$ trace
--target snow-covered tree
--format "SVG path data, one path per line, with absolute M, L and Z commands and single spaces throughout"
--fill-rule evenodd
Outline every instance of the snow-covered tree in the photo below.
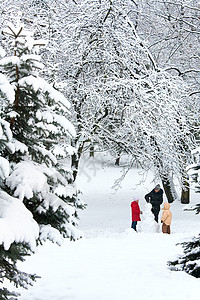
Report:
M 75 130 L 73 126 L 66 117 L 69 113 L 70 105 L 66 98 L 37 74 L 43 67 L 36 49 L 45 42 L 33 39 L 32 33 L 25 31 L 22 25 L 15 27 L 11 24 L 3 31 L 5 35 L 9 35 L 11 44 L 10 45 L 13 50 L 13 56 L 5 57 L 1 59 L 0 64 L 2 70 L 7 76 L 15 89 L 15 100 L 14 104 L 5 108 L 5 112 L 10 119 L 10 124 L 13 136 L 13 142 L 15 149 L 15 153 L 8 156 L 12 170 L 6 182 L 13 195 L 23 201 L 33 214 L 34 218 L 41 226 L 41 234 L 47 232 L 52 230 L 54 236 L 56 230 L 60 231 L 65 236 L 76 239 L 76 233 L 75 226 L 77 222 L 77 214 L 76 209 L 83 204 L 78 200 L 76 188 L 73 184 L 71 172 L 60 162 L 60 158 L 65 158 L 74 150 L 69 144 L 70 137 L 75 136 Z
M 199 10 L 199 0 L 193 0 L 189 1 L 185 0 L 169 1 L 164 0 L 160 1 L 156 0 L 145 0 L 137 3 L 137 7 L 135 7 L 137 18 L 137 28 L 142 37 L 146 40 L 149 47 L 157 63 L 162 67 L 175 72 L 180 75 L 183 75 L 186 80 L 193 77 L 196 81 L 199 76 L 199 63 L 198 56 L 199 40 L 198 36 L 199 20 L 198 14 Z
M 62 37 L 64 47 L 63 52 L 68 59 L 63 62 L 62 67 L 66 72 L 64 81 L 65 91 L 70 98 L 73 105 L 73 116 L 77 131 L 77 135 L 73 142 L 78 151 L 72 157 L 72 163 L 75 178 L 78 170 L 78 164 L 82 151 L 92 144 L 97 146 L 99 150 L 109 150 L 116 157 L 121 153 L 128 153 L 132 160 L 140 164 L 143 168 L 148 169 L 153 166 L 157 174 L 161 178 L 171 201 L 176 198 L 173 186 L 173 178 L 174 174 L 178 175 L 181 185 L 184 186 L 185 168 L 190 158 L 190 149 L 194 147 L 194 139 L 191 121 L 195 115 L 190 112 L 195 100 L 189 97 L 190 91 L 182 79 L 170 75 L 158 67 L 145 42 L 139 37 L 134 20 L 136 6 L 134 1 L 90 1 L 85 0 L 69 5 L 60 1 L 62 18 L 69 21 L 65 24 L 68 34 Z M 127 121 L 127 111 L 133 112 Z
M 179 256 L 177 260 L 169 262 L 169 264 L 172 268 L 172 270 L 180 271 L 184 271 L 195 277 L 200 278 L 200 235 L 198 236 L 193 238 L 191 241 L 182 243 L 181 244 L 183 248 L 183 254 Z M 189 177 L 191 182 L 194 186 L 196 192 L 199 193 L 200 191 L 200 148 L 198 147 L 192 151 L 192 154 L 194 159 L 194 163 L 188 166 L 187 170 L 188 170 Z M 198 214 L 200 213 L 200 204 L 197 204 L 192 210 L 196 211 L 197 215 Z
M 181 243 L 183 250 L 184 254 L 180 256 L 177 260 L 172 262 L 167 263 L 171 266 L 172 270 L 179 271 L 184 271 L 193 276 L 197 278 L 200 278 L 200 234 L 199 236 L 195 238 L 194 237 L 192 241 L 188 242 Z
M 5 288 L 5 284 L 8 280 L 16 287 L 20 287 L 27 288 L 28 286 L 33 284 L 37 277 L 35 274 L 29 274 L 25 272 L 19 270 L 17 264 L 18 261 L 24 261 L 26 256 L 30 254 L 35 251 L 36 247 L 36 242 L 38 238 L 39 234 L 39 227 L 29 210 L 25 206 L 18 198 L 11 197 L 8 193 L 4 191 L 3 185 L 0 189 L 0 298 L 3 300 L 10 299 L 9 296 L 13 296 L 17 297 L 19 295 L 14 291 L 12 292 Z
M 198 147 L 192 150 L 193 162 L 193 163 L 187 167 L 188 172 L 191 182 L 194 184 L 195 192 L 198 193 L 200 192 L 200 147 Z
M 45 74 L 52 74 L 51 79 L 57 87 L 58 80 L 72 104 L 72 117 L 78 134 L 72 141 L 77 151 L 72 156 L 73 178 L 77 176 L 79 160 L 83 151 L 91 146 L 97 145 L 98 150 L 109 150 L 113 156 L 118 157 L 120 153 L 128 153 L 132 161 L 139 162 L 144 169 L 149 169 L 153 164 L 157 175 L 161 177 L 169 198 L 174 199 L 173 176 L 182 174 L 180 181 L 182 187 L 187 186 L 185 168 L 190 158 L 190 149 L 194 146 L 191 120 L 193 119 L 196 105 L 196 100 L 190 96 L 192 89 L 186 86 L 182 80 L 168 74 L 159 68 L 159 64 L 166 68 L 172 65 L 172 60 L 168 63 L 161 64 L 164 60 L 157 54 L 163 46 L 162 56 L 168 55 L 167 44 L 173 52 L 177 45 L 172 45 L 174 40 L 181 41 L 178 35 L 187 32 L 180 29 L 187 23 L 181 21 L 179 17 L 183 15 L 180 8 L 181 0 L 177 4 L 164 1 L 149 0 L 140 2 L 115 0 L 91 1 L 86 0 L 78 1 L 26 1 L 26 14 L 23 14 L 22 1 L 17 4 L 11 8 L 13 9 L 22 8 L 21 18 L 28 23 L 27 12 L 30 17 L 31 23 L 37 25 L 37 36 L 45 31 L 49 41 L 48 53 L 42 53 L 52 67 Z M 139 123 L 130 121 L 128 126 L 126 115 L 128 110 L 133 110 L 134 102 L 138 102 L 138 111 L 133 113 L 132 118 L 136 118 Z M 164 139 L 165 134 L 161 127 L 167 125 L 171 137 L 170 127 L 174 128 L 174 139 Z M 149 140 L 150 147 L 137 148 L 142 139 Z M 166 26 L 164 20 L 168 21 L 161 13 L 169 13 L 173 22 Z M 135 139 L 133 132 L 143 125 L 144 129 L 140 131 L 139 140 Z M 157 126 L 163 143 L 158 142 Z M 194 20 L 192 14 L 195 10 L 190 10 L 190 20 Z M 174 25 L 177 36 L 171 35 Z M 147 130 L 143 118 L 151 129 Z M 167 149 L 173 149 L 173 153 L 168 154 Z M 175 13 L 178 17 L 177 25 L 175 21 Z M 163 124 L 159 121 L 162 113 Z M 151 20 L 155 22 L 156 26 L 152 26 Z M 153 117 L 155 123 L 151 122 Z M 162 42 L 157 41 L 158 37 Z
M 195 112 L 190 109 L 192 103 L 188 100 L 187 91 L 187 87 L 181 78 L 177 78 L 170 75 L 160 69 L 160 72 L 155 72 L 140 81 L 139 84 L 146 85 L 146 89 L 141 89 L 137 97 L 133 97 L 132 103 L 126 108 L 127 112 L 127 116 L 124 125 L 132 131 L 132 138 L 133 144 L 138 145 L 135 148 L 135 159 L 140 161 L 141 166 L 146 169 L 154 169 L 158 177 L 162 180 L 166 193 L 170 190 L 173 194 L 173 176 L 175 175 L 179 180 L 181 186 L 185 185 L 182 179 L 186 171 L 186 167 L 191 161 L 191 149 L 195 146 L 194 121 L 196 118 Z M 171 200 L 176 198 L 172 193 Z M 133 90 L 137 93 L 137 87 Z M 129 138 L 131 137 L 129 133 Z
M 77 136 L 73 141 L 74 145 L 77 149 L 77 154 L 72 155 L 72 164 L 75 178 L 77 173 L 78 163 L 82 151 L 90 145 L 98 145 L 99 149 L 110 149 L 114 155 L 118 155 L 122 147 L 125 152 L 127 148 L 124 142 L 119 141 L 114 137 L 111 138 L 110 132 L 116 132 L 115 127 L 119 128 L 121 121 L 121 113 L 126 105 L 130 100 L 132 96 L 131 89 L 127 94 L 124 84 L 119 82 L 120 81 L 133 79 L 137 80 L 141 76 L 147 73 L 153 62 L 149 53 L 142 41 L 137 39 L 129 21 L 128 15 L 132 8 L 131 2 L 115 1 L 82 1 L 75 3 L 71 6 L 61 1 L 60 3 L 62 20 L 68 20 L 65 24 L 65 30 L 68 34 L 63 35 L 62 31 L 58 31 L 62 37 L 63 50 L 63 54 L 67 59 L 63 60 L 61 72 L 66 71 L 63 75 L 63 85 L 66 93 L 71 100 L 73 108 L 73 116 L 77 131 Z
M 75 136 L 75 129 L 68 119 L 70 106 L 69 101 L 38 74 L 43 68 L 39 54 L 39 46 L 46 43 L 41 40 L 34 40 L 33 33 L 25 30 L 23 24 L 8 24 L 3 33 L 13 55 L 6 55 L 0 59 L 0 84 L 1 96 L 0 127 L 0 160 L 1 192 L 0 213 L 1 219 L 0 238 L 2 263 L 1 268 L 1 276 L 6 278 L 13 282 L 16 286 L 20 285 L 25 286 L 35 279 L 34 275 L 26 274 L 17 270 L 16 265 L 17 260 L 23 260 L 25 255 L 33 251 L 37 241 L 42 243 L 48 239 L 61 245 L 64 236 L 74 240 L 80 238 L 81 234 L 77 228 L 78 220 L 77 210 L 83 207 L 83 203 L 79 200 L 77 190 L 72 178 L 72 173 L 66 165 L 66 161 L 61 163 L 75 151 L 70 145 L 70 138 Z M 6 297 L 10 293 L 2 288 L 2 296 Z
M 5 182 L 10 173 L 10 169 L 9 162 L 6 158 L 2 156 L 6 150 L 13 154 L 14 152 L 14 146 L 12 143 L 12 133 L 10 129 L 10 124 L 4 120 L 5 116 L 3 113 L 4 108 L 8 105 L 14 103 L 15 95 L 14 89 L 6 77 L 6 76 L 0 73 L 0 283 L 0 295 L 1 299 L 10 299 L 7 297 L 18 295 L 14 292 L 11 292 L 4 288 L 4 284 L 6 280 L 11 281 L 16 286 L 21 286 L 26 287 L 34 281 L 36 277 L 35 275 L 28 274 L 19 270 L 18 269 L 16 264 L 18 260 L 24 260 L 24 256 L 25 256 L 35 249 L 39 233 L 39 228 L 37 224 L 33 219 L 32 215 L 30 212 L 19 199 L 10 196 L 7 192 L 7 188 Z M 0 50 L 0 55 L 1 57 L 6 54 L 1 47 Z

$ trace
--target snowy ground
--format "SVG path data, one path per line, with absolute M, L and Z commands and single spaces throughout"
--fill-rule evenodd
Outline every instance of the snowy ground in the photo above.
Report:
M 27 272 L 39 274 L 41 278 L 28 290 L 18 290 L 21 294 L 20 300 L 151 300 L 178 300 L 196 300 L 200 293 L 200 280 L 181 272 L 171 272 L 167 266 L 167 261 L 175 258 L 183 249 L 175 243 L 186 240 L 199 233 L 200 223 L 200 215 L 196 215 L 191 211 L 183 211 L 184 206 L 179 202 L 172 204 L 171 210 L 173 215 L 172 235 L 164 235 L 160 232 L 156 233 L 146 233 L 142 232 L 136 233 L 130 228 L 130 203 L 134 195 L 139 196 L 141 209 L 145 210 L 144 195 L 154 187 L 155 183 L 151 181 L 151 174 L 142 182 L 143 177 L 140 170 L 131 170 L 125 179 L 120 190 L 115 193 L 111 187 L 113 183 L 121 174 L 121 168 L 99 164 L 92 160 L 89 164 L 83 161 L 80 175 L 78 179 L 78 186 L 83 192 L 83 199 L 88 205 L 87 209 L 81 213 L 80 229 L 84 231 L 84 238 L 76 242 L 66 241 L 61 247 L 48 243 L 38 249 L 37 253 L 29 258 L 25 263 L 21 264 L 20 268 Z M 192 193 L 192 204 L 198 202 L 199 196 Z M 141 226 L 137 226 L 140 231 Z

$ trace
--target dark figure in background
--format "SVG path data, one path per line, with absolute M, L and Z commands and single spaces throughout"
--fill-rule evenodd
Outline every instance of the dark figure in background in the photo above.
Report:
M 147 202 L 152 204 L 152 212 L 154 215 L 155 221 L 158 222 L 158 217 L 160 210 L 160 206 L 163 202 L 163 191 L 158 183 L 153 190 L 149 193 L 145 195 L 145 199 Z

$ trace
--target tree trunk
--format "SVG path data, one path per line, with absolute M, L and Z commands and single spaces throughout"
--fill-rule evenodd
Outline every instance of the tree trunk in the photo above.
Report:
M 115 163 L 116 166 L 119 166 L 120 160 L 120 156 L 116 158 Z
M 82 146 L 79 146 L 77 153 L 74 153 L 71 157 L 71 166 L 73 173 L 73 181 L 74 183 L 78 174 L 79 164 L 84 145 L 80 145 Z
M 92 144 L 90 147 L 90 155 L 88 156 L 93 157 L 94 157 L 94 146 Z
M 181 199 L 181 203 L 184 204 L 189 204 L 190 202 L 190 189 L 188 180 L 185 176 L 184 181 L 184 188 L 182 188 Z
M 165 179 L 165 181 L 163 178 L 162 182 L 163 186 L 167 199 L 169 203 L 172 203 L 175 199 L 171 190 L 171 187 L 169 179 Z
M 71 157 L 71 166 L 73 173 L 73 181 L 75 181 L 78 173 L 78 169 L 79 161 L 78 157 L 76 153 L 74 153 Z

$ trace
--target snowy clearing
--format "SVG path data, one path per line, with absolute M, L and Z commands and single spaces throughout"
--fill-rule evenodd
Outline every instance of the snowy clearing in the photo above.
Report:
M 184 206 L 179 202 L 172 204 L 171 209 L 173 215 L 172 230 L 172 235 L 164 235 L 160 232 L 154 233 L 134 232 L 130 227 L 131 222 L 130 218 L 131 214 L 130 205 L 133 195 L 139 196 L 140 200 L 139 205 L 143 211 L 145 207 L 144 195 L 155 186 L 150 173 L 145 182 L 141 182 L 142 178 L 141 171 L 137 170 L 131 170 L 125 179 L 120 190 L 115 193 L 111 188 L 115 179 L 121 175 L 121 168 L 98 164 L 94 159 L 89 162 L 83 161 L 80 175 L 78 179 L 78 186 L 83 192 L 83 199 L 88 205 L 87 209 L 80 214 L 80 228 L 84 233 L 84 238 L 76 242 L 65 241 L 61 247 L 49 242 L 39 248 L 36 254 L 27 259 L 25 263 L 18 265 L 22 270 L 42 276 L 29 290 L 19 290 L 21 294 L 20 300 L 131 300 L 137 297 L 137 300 L 173 300 L 177 299 L 188 300 L 196 300 L 200 292 L 200 280 L 193 277 L 183 272 L 170 272 L 166 261 L 175 259 L 177 255 L 182 253 L 182 247 L 175 244 L 186 240 L 199 233 L 200 223 L 200 217 L 191 211 L 184 211 Z M 192 204 L 198 202 L 199 195 L 192 193 Z

